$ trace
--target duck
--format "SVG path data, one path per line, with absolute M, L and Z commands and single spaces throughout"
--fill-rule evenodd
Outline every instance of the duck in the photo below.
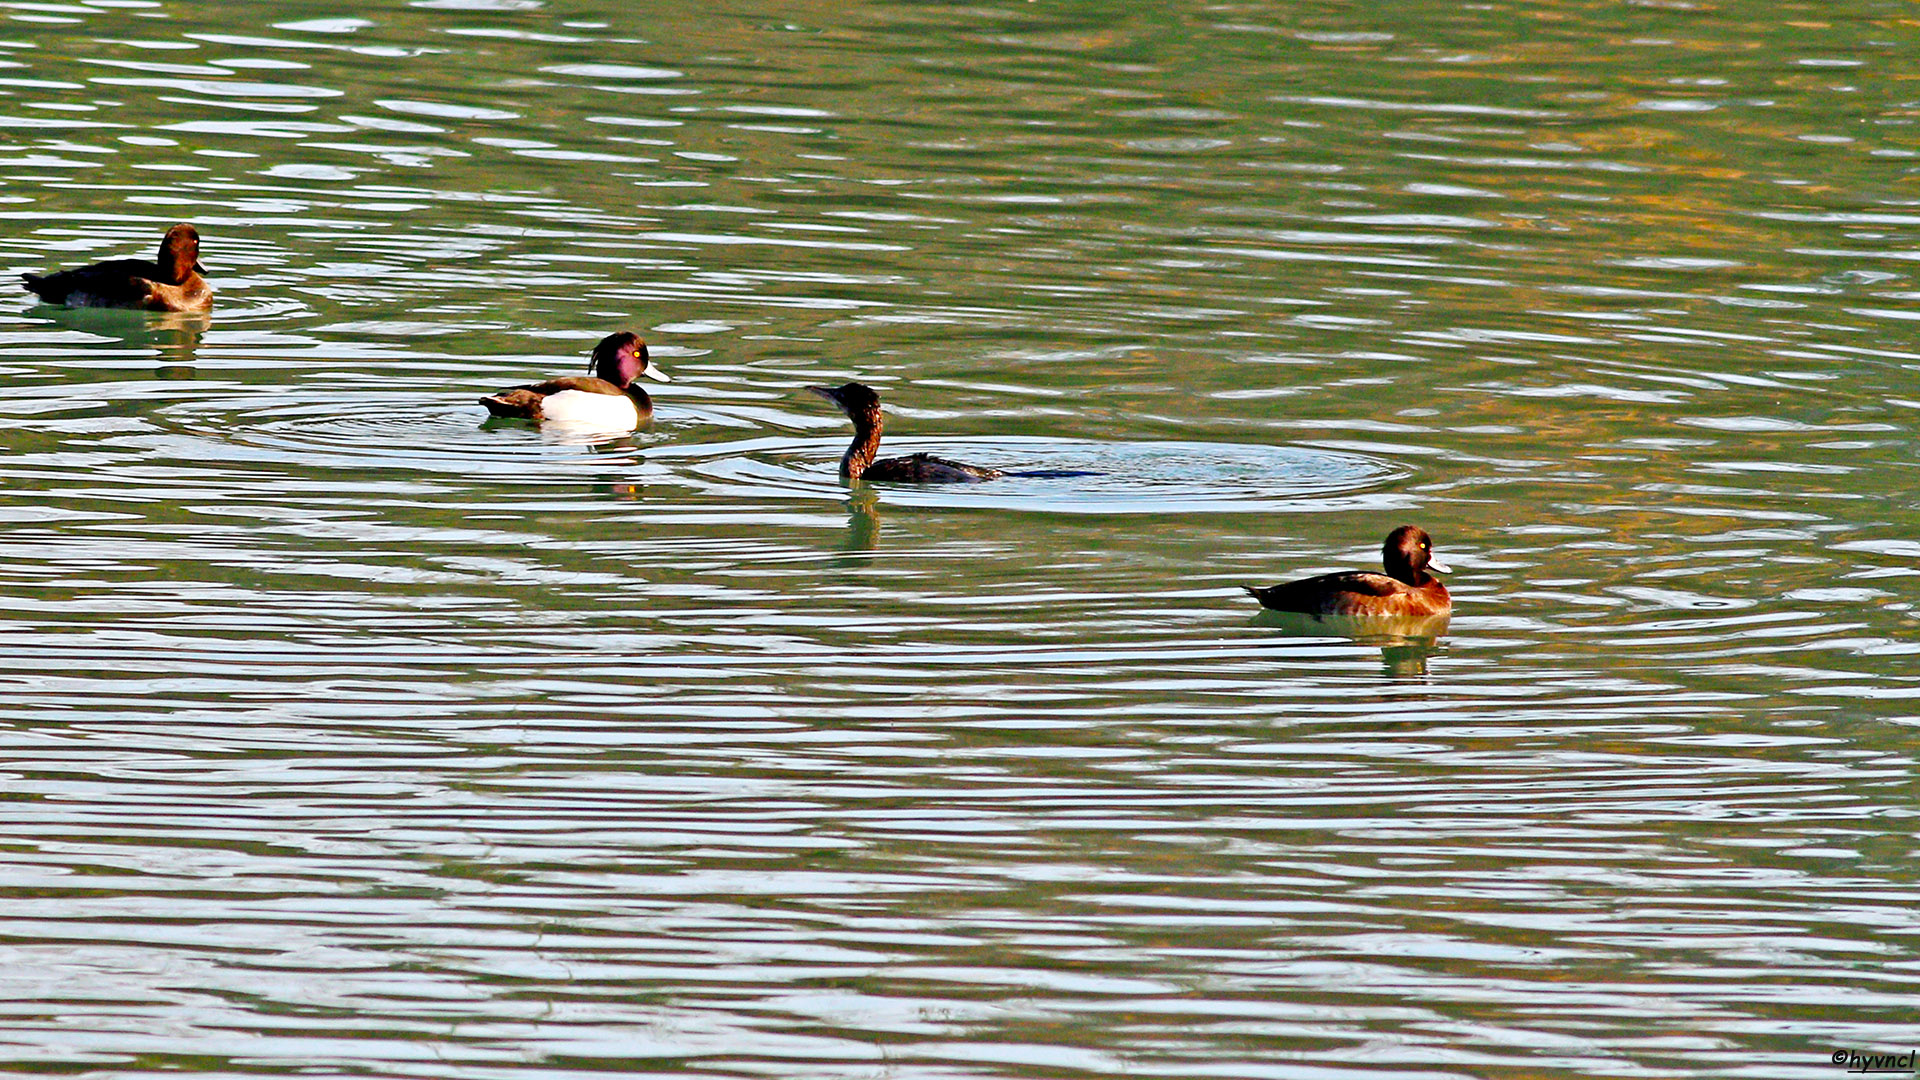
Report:
M 923 453 L 875 460 L 883 427 L 880 397 L 872 388 L 859 382 L 849 382 L 837 387 L 809 386 L 808 390 L 835 403 L 855 426 L 854 437 L 840 464 L 840 475 L 847 481 L 909 482 L 914 483 L 974 483 L 997 479 L 1005 475 L 999 470 L 952 461 Z
M 1424 530 L 1412 525 L 1401 525 L 1387 535 L 1381 552 L 1385 573 L 1366 571 L 1337 572 L 1267 587 L 1244 587 L 1267 609 L 1318 615 L 1416 617 L 1451 615 L 1451 598 L 1444 584 L 1428 572 L 1450 573 L 1451 569 L 1433 558 L 1432 540 Z
M 166 230 L 156 260 L 120 259 L 44 275 L 22 273 L 23 286 L 46 303 L 78 307 L 114 308 L 177 312 L 197 312 L 210 310 L 213 292 L 201 275 L 205 272 L 199 261 L 199 234 L 192 224 L 179 223 Z
M 651 365 L 645 341 L 630 331 L 620 331 L 603 338 L 592 351 L 589 366 L 592 376 L 557 378 L 540 383 L 507 388 L 479 399 L 493 416 L 527 419 L 613 431 L 631 431 L 652 416 L 652 403 L 646 392 L 635 381 L 640 375 L 662 382 L 672 382 L 666 373 Z

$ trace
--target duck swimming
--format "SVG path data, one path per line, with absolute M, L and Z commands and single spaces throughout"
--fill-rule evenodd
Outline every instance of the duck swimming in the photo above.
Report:
M 672 381 L 664 372 L 650 365 L 646 345 L 636 334 L 624 331 L 604 337 L 592 351 L 589 369 L 595 374 L 584 377 L 567 377 L 505 389 L 479 399 L 492 415 L 557 423 L 613 431 L 630 431 L 652 416 L 652 400 L 634 380 L 643 375 L 661 382 Z
M 1353 571 L 1333 573 L 1263 588 L 1245 587 L 1267 609 L 1321 615 L 1422 617 L 1450 614 L 1452 602 L 1445 586 L 1427 571 L 1452 572 L 1445 565 L 1433 559 L 1431 537 L 1417 526 L 1401 525 L 1388 534 L 1383 545 L 1384 573 Z
M 198 262 L 199 236 L 193 225 L 182 223 L 169 228 L 161 243 L 157 260 L 119 259 L 45 275 L 22 273 L 24 287 L 39 296 L 43 302 L 78 307 L 117 308 L 183 312 L 204 311 L 211 307 L 212 290 L 200 275 L 205 272 Z
M 854 424 L 854 438 L 841 462 L 840 473 L 845 480 L 928 483 L 971 483 L 1001 478 L 1004 474 L 998 470 L 951 461 L 922 452 L 903 457 L 875 459 L 881 436 L 883 422 L 879 395 L 871 388 L 859 382 L 849 382 L 837 387 L 811 386 L 806 389 L 836 403 Z

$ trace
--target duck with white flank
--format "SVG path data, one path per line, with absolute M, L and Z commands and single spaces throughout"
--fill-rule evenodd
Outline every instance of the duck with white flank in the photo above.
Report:
M 479 399 L 493 416 L 535 420 L 606 431 L 631 431 L 652 416 L 652 402 L 636 380 L 642 376 L 666 383 L 672 380 L 662 371 L 650 364 L 646 345 L 637 335 L 624 331 L 607 336 L 594 348 L 590 360 L 591 376 L 558 378 L 539 383 L 505 389 Z

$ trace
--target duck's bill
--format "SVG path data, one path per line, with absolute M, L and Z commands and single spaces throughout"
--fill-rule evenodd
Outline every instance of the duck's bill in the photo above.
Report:
M 1445 574 L 1454 572 L 1451 567 L 1439 561 L 1430 559 L 1427 568 L 1430 571 Z
M 831 401 L 838 402 L 839 398 L 834 388 L 823 386 L 806 386 L 807 390 Z
M 650 365 L 642 369 L 642 375 L 660 382 L 671 382 L 672 380 L 665 372 L 654 366 Z

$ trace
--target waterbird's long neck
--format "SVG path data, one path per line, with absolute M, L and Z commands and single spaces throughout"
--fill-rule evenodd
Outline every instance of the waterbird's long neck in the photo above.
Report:
M 854 437 L 841 463 L 841 475 L 848 480 L 858 479 L 875 460 L 880 442 L 883 424 L 879 409 L 868 412 L 863 412 L 850 415 L 855 428 Z

